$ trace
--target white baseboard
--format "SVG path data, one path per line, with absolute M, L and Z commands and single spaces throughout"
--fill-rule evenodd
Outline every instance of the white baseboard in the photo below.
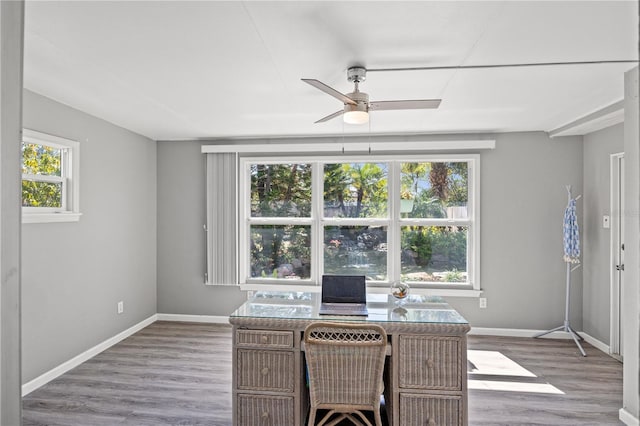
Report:
M 472 327 L 469 333 L 471 335 L 486 335 L 495 336 L 518 337 L 532 337 L 546 330 L 518 329 L 492 328 Z M 610 347 L 606 344 L 583 332 L 579 332 L 580 335 L 590 344 L 608 355 L 610 352 Z M 568 332 L 561 331 L 557 331 L 544 336 L 545 338 L 566 339 L 572 339 Z
M 619 409 L 619 419 L 624 423 L 629 426 L 640 426 L 640 419 L 634 416 L 630 413 L 624 408 Z
M 537 334 L 544 330 L 520 329 L 494 328 L 472 327 L 468 334 L 471 335 L 506 336 L 504 337 L 532 337 Z M 566 335 L 566 338 L 569 338 L 568 333 L 560 332 L 556 333 L 552 333 L 549 337 L 558 338 L 564 338 L 561 334 Z
M 157 320 L 165 321 L 186 322 L 209 323 L 225 324 L 229 324 L 229 316 L 196 315 L 174 314 L 167 314 L 157 313 Z
M 43 374 L 28 382 L 22 385 L 22 397 L 79 365 L 112 346 L 139 331 L 157 320 L 157 313 L 93 347 Z
M 584 338 L 586 342 L 590 344 L 596 348 L 607 354 L 610 354 L 610 346 L 604 343 L 584 332 L 580 332 L 579 334 Z

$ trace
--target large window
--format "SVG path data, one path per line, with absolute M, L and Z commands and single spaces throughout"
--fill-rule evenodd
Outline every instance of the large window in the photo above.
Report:
M 78 208 L 78 142 L 42 133 L 24 129 L 22 145 L 22 198 L 23 222 L 76 221 L 79 215 Z
M 362 158 L 310 158 L 281 160 L 270 158 L 242 158 L 240 165 L 240 238 L 239 242 L 240 282 L 260 284 L 319 284 L 322 274 L 363 274 L 371 285 L 387 286 L 397 280 L 407 281 L 418 288 L 478 289 L 479 210 L 478 203 L 479 157 L 474 155 L 402 157 L 373 155 Z

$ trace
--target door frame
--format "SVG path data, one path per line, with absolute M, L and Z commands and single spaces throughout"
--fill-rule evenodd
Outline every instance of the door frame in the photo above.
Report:
M 621 323 L 622 315 L 623 271 L 619 271 L 615 266 L 624 264 L 624 253 L 620 248 L 624 241 L 624 152 L 610 154 L 610 261 L 610 340 L 609 349 L 610 355 L 622 361 L 623 347 L 623 336 Z

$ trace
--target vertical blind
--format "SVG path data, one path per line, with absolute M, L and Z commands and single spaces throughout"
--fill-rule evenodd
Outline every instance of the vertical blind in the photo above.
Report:
M 207 158 L 207 274 L 206 284 L 237 284 L 237 249 L 236 245 L 237 237 L 237 153 L 208 153 Z

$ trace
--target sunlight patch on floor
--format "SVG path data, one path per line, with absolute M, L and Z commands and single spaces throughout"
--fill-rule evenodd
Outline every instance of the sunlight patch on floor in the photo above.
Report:
M 468 372 L 475 374 L 497 375 L 531 377 L 536 377 L 535 375 L 507 357 L 501 353 L 497 351 L 468 350 L 467 354 L 468 358 L 469 368 Z
M 473 390 L 482 390 L 531 393 L 556 394 L 563 395 L 563 392 L 551 384 L 543 382 L 534 374 L 503 354 L 497 351 L 468 350 L 468 372 L 471 376 L 468 381 L 468 389 Z
M 504 391 L 511 392 L 541 393 L 548 394 L 565 394 L 563 392 L 554 386 L 548 383 L 536 383 L 514 382 L 501 381 L 479 380 L 472 379 L 468 381 L 468 389 L 479 390 Z

